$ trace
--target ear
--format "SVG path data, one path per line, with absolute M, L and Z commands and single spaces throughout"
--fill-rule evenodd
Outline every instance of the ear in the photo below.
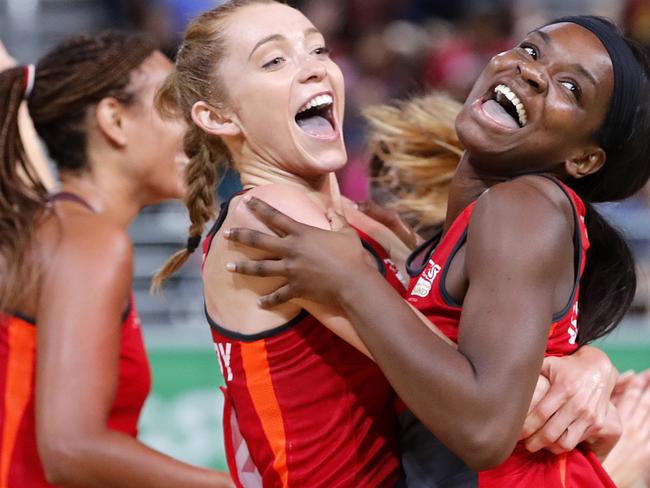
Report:
M 577 179 L 582 178 L 588 175 L 595 173 L 601 169 L 606 160 L 606 154 L 604 150 L 598 146 L 594 148 L 591 148 L 580 156 L 565 161 L 565 169 L 570 176 Z
M 98 127 L 101 133 L 112 143 L 119 147 L 123 147 L 128 143 L 128 138 L 124 128 L 124 107 L 114 98 L 108 97 L 103 99 L 96 105 L 95 116 Z
M 240 126 L 236 123 L 234 115 L 225 110 L 220 110 L 203 101 L 199 101 L 194 104 L 192 108 L 191 114 L 193 122 L 206 133 L 222 137 L 236 136 L 241 134 Z

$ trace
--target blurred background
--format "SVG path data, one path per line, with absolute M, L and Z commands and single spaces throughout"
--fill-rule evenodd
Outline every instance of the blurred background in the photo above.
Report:
M 350 157 L 349 165 L 339 175 L 344 194 L 354 199 L 364 199 L 369 195 L 368 156 L 364 143 L 366 130 L 360 111 L 363 107 L 434 90 L 444 90 L 461 101 L 489 58 L 512 45 L 528 31 L 550 19 L 569 14 L 592 13 L 612 18 L 650 51 L 650 0 L 354 0 L 304 0 L 287 2 L 301 9 L 324 34 L 346 78 L 347 104 L 345 135 Z M 146 405 L 141 424 L 142 439 L 161 450 L 197 464 L 225 467 L 220 425 L 222 400 L 218 388 L 222 381 L 204 316 L 198 256 L 167 284 L 164 295 L 153 297 L 147 292 L 151 275 L 173 251 L 184 245 L 188 221 L 182 205 L 171 203 L 146 209 L 130 230 L 136 245 L 135 291 L 152 363 L 155 388 Z M 220 0 L 0 0 L 0 37 L 10 53 L 22 63 L 34 62 L 43 52 L 67 35 L 111 28 L 145 31 L 153 37 L 172 58 L 187 22 L 197 14 L 220 4 Z M 621 370 L 650 368 L 650 188 L 626 202 L 604 206 L 602 211 L 624 231 L 637 255 L 640 280 L 637 298 L 623 325 L 602 344 Z M 239 189 L 237 174 L 226 174 L 218 192 L 222 199 Z

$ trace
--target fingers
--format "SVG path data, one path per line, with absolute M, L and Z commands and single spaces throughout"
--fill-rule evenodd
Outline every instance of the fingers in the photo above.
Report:
M 565 432 L 574 422 L 575 416 L 571 409 L 565 406 L 555 413 L 545 422 L 541 428 L 536 431 L 526 439 L 526 447 L 531 452 L 535 452 L 541 449 L 549 447 L 558 442 Z M 580 434 L 582 434 L 588 426 L 585 426 Z M 576 424 L 575 428 L 581 427 Z
M 263 308 L 272 308 L 281 304 L 286 303 L 296 296 L 294 294 L 292 291 L 291 286 L 287 284 L 278 289 L 274 292 L 268 295 L 258 298 L 258 305 Z
M 555 387 L 551 383 L 551 387 L 546 395 L 539 402 L 527 416 L 522 433 L 523 438 L 529 437 L 541 429 L 547 422 L 566 402 L 570 398 L 565 390 Z M 564 429 L 558 433 L 558 437 L 562 433 Z
M 359 203 L 359 210 L 371 218 L 381 223 L 389 229 L 410 249 L 414 249 L 418 243 L 418 236 L 399 216 L 394 210 L 387 209 L 370 200 Z
M 644 380 L 635 375 L 635 378 L 630 382 L 621 395 L 618 396 L 616 400 L 616 406 L 623 421 L 632 419 L 640 400 L 644 390 Z
M 538 404 L 548 391 L 550 387 L 550 383 L 546 377 L 542 375 L 539 375 L 538 379 L 533 395 L 529 409 L 528 413 L 532 412 L 533 410 Z
M 226 229 L 223 234 L 224 238 L 230 241 L 235 242 L 257 249 L 267 251 L 273 254 L 277 257 L 284 257 L 287 251 L 285 243 L 282 238 L 250 229 L 238 228 Z
M 263 201 L 254 197 L 249 198 L 245 198 L 245 202 L 250 211 L 262 222 L 277 234 L 281 236 L 285 236 L 289 234 L 298 234 L 303 226 L 303 225 L 279 211 Z
M 232 272 L 245 275 L 261 277 L 278 276 L 286 276 L 286 266 L 284 262 L 280 260 L 261 260 L 257 261 L 230 262 L 226 264 L 226 269 Z
M 555 444 L 550 450 L 556 455 L 573 450 L 573 449 L 585 439 L 586 432 L 590 429 L 591 425 L 586 419 L 579 419 L 569 425 L 565 432 L 563 433 Z

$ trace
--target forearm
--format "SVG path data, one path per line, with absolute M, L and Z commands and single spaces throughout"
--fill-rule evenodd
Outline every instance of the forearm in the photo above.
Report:
M 226 476 L 211 470 L 188 465 L 147 447 L 136 439 L 115 431 L 107 430 L 100 434 L 83 436 L 76 441 L 62 442 L 52 450 L 42 453 L 44 468 L 49 482 L 72 487 L 167 488 L 174 488 L 179 486 L 195 488 L 231 486 L 227 481 Z
M 477 370 L 467 356 L 451 347 L 427 328 L 404 301 L 379 277 L 370 276 L 344 291 L 341 303 L 357 332 L 400 397 L 420 420 L 446 445 L 467 463 L 478 468 L 486 468 L 499 463 L 508 455 L 515 443 L 524 418 L 526 408 L 517 410 L 517 404 L 523 401 L 527 407 L 530 398 L 516 401 L 509 390 L 498 386 L 508 382 L 496 381 Z

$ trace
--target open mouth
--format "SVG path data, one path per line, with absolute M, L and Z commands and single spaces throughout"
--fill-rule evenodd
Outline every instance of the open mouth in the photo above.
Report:
M 498 122 L 507 127 L 515 129 L 524 127 L 527 123 L 528 117 L 527 112 L 523 104 L 518 97 L 510 88 L 503 84 L 498 84 L 493 90 L 490 98 L 484 102 L 483 106 L 485 111 L 494 119 Z
M 337 135 L 333 113 L 333 97 L 329 94 L 316 95 L 301 107 L 295 117 L 296 124 L 306 133 L 313 137 L 325 139 L 333 138 Z

